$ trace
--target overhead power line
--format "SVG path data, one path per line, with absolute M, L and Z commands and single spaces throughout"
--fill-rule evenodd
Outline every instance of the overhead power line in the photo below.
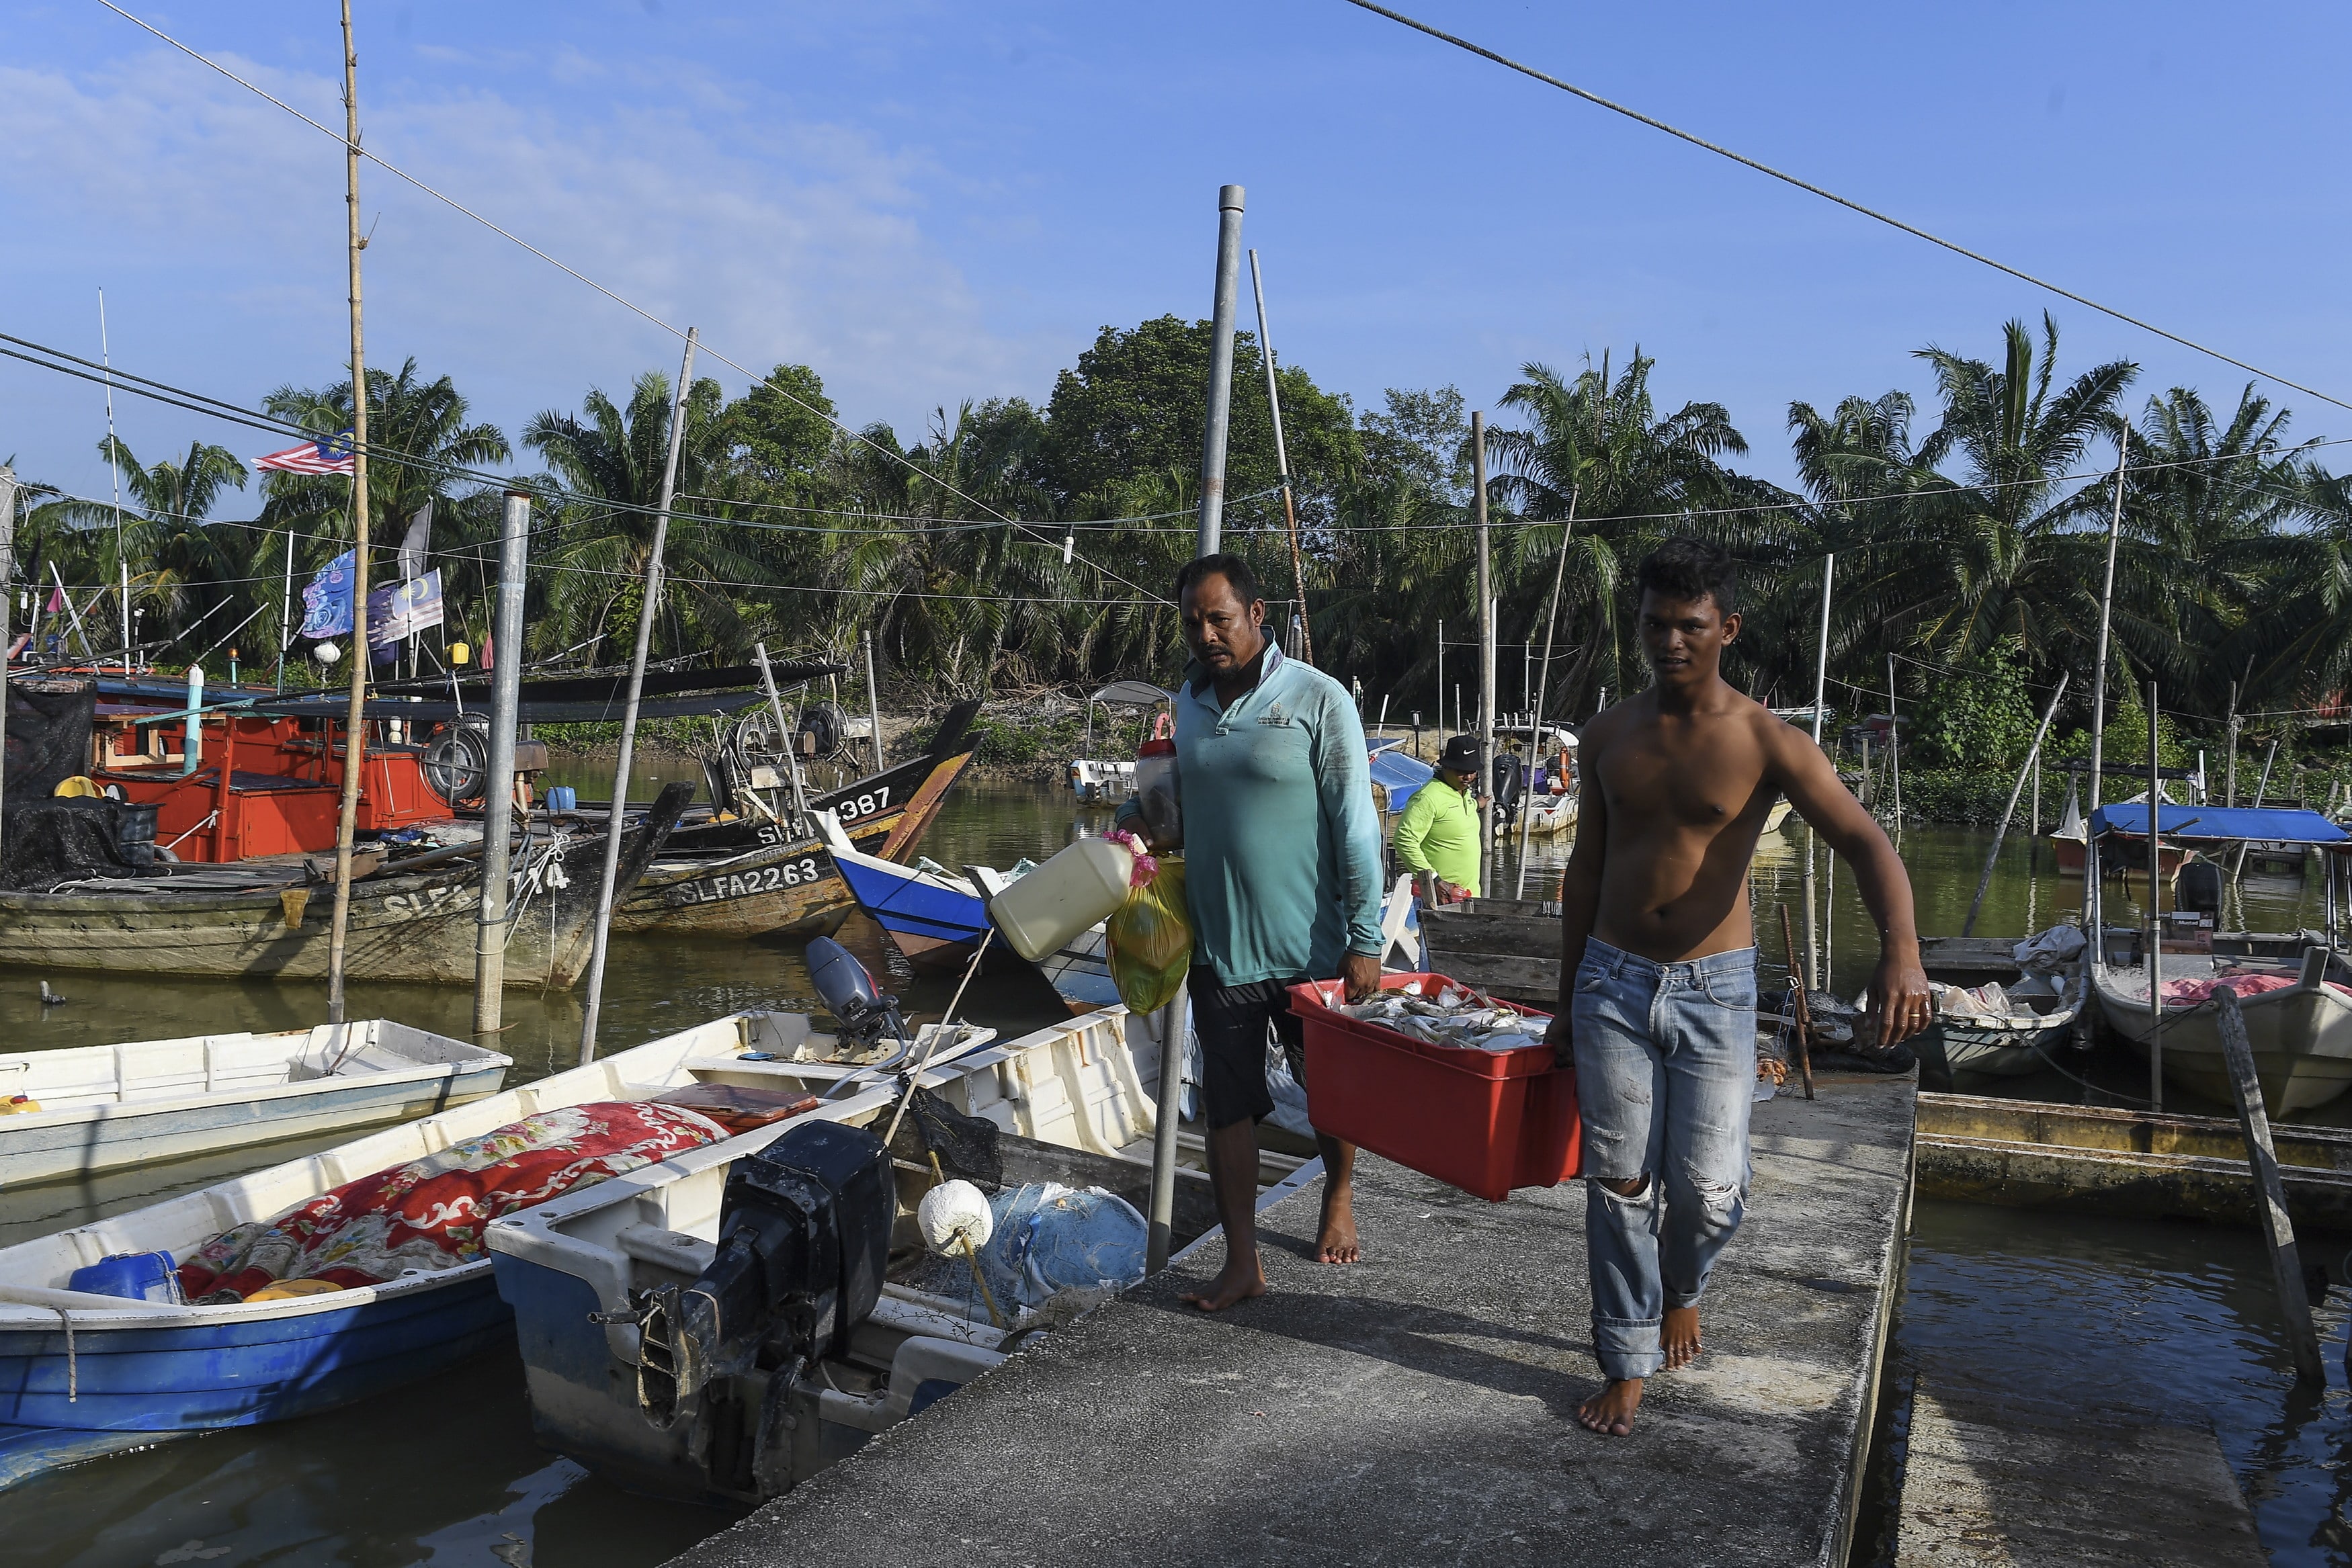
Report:
M 1632 108 L 1601 96 L 1475 43 L 1369 0 L 1345 0 L 1350 4 L 1792 186 L 1939 247 L 2177 344 L 2338 407 L 2352 410 L 2352 403 L 2257 366 L 2063 287 Z

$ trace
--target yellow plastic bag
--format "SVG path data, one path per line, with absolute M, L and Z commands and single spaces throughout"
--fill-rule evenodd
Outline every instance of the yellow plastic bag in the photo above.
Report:
M 1152 1011 L 1174 999 L 1184 982 L 1191 962 L 1193 937 L 1185 899 L 1184 863 L 1181 858 L 1162 857 L 1152 881 L 1131 890 L 1125 903 L 1107 923 L 1109 968 L 1123 1002 L 1137 1014 Z

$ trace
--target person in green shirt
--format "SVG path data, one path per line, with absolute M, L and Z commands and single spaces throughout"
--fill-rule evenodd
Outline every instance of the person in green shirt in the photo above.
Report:
M 1441 904 L 1480 895 L 1480 824 L 1475 790 L 1482 762 L 1480 744 L 1474 736 L 1457 735 L 1449 739 L 1441 754 L 1435 777 L 1412 795 L 1394 831 L 1394 846 L 1399 862 L 1413 873 L 1430 905 Z

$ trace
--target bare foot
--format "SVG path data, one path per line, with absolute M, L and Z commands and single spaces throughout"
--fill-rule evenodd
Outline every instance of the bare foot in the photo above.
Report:
M 1360 1260 L 1360 1251 L 1358 1234 L 1352 1217 L 1352 1192 L 1345 1188 L 1327 1187 L 1323 1199 L 1317 1252 L 1318 1261 L 1328 1264 L 1351 1264 Z
M 1244 1300 L 1265 1295 L 1267 1285 L 1258 1260 L 1253 1255 L 1244 1261 L 1232 1260 L 1204 1291 L 1184 1293 L 1181 1300 L 1208 1312 L 1223 1311 Z
M 1601 1392 L 1579 1406 L 1578 1419 L 1586 1428 L 1601 1435 L 1622 1437 L 1631 1435 L 1634 1416 L 1642 1399 L 1643 1385 L 1642 1378 L 1610 1381 Z
M 1662 1327 L 1662 1343 L 1665 1357 L 1664 1365 L 1667 1370 L 1678 1370 L 1685 1366 L 1698 1355 L 1703 1348 L 1698 1312 L 1696 1307 L 1666 1308 Z

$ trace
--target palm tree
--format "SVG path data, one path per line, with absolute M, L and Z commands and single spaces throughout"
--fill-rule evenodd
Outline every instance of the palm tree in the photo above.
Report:
M 532 417 L 522 444 L 539 455 L 569 495 L 550 506 L 557 542 L 539 555 L 545 570 L 544 612 L 533 631 L 540 657 L 578 653 L 590 664 L 619 663 L 633 646 L 668 451 L 674 385 L 660 371 L 647 371 L 635 378 L 625 410 L 598 389 L 585 394 L 581 416 L 549 410 Z M 712 649 L 732 654 L 749 646 L 734 587 L 756 588 L 766 580 L 761 560 L 740 544 L 741 531 L 704 520 L 709 501 L 674 502 L 665 549 L 666 602 L 656 624 L 656 646 L 677 657 Z M 719 418 L 725 401 L 717 381 L 697 381 L 688 394 L 676 488 L 678 495 L 704 495 L 722 481 L 729 435 Z
M 193 441 L 184 459 L 143 465 L 111 434 L 99 441 L 99 454 L 115 466 L 133 509 L 121 531 L 121 559 L 136 564 L 130 577 L 134 605 L 160 612 L 160 625 L 140 628 L 143 638 L 177 631 L 200 616 L 226 634 L 236 626 L 240 609 L 255 597 L 231 586 L 240 576 L 246 539 L 233 531 L 208 524 L 212 510 L 226 491 L 242 487 L 249 476 L 244 465 L 226 448 Z M 70 517 L 111 553 L 115 547 L 112 506 L 83 500 L 69 504 Z M 109 569 L 120 572 L 120 563 L 109 560 Z
M 1779 492 L 1731 475 L 1720 460 L 1746 453 L 1748 445 L 1720 403 L 1695 402 L 1661 419 L 1647 383 L 1654 361 L 1637 350 L 1619 377 L 1610 380 L 1607 358 L 1571 379 L 1541 363 L 1528 363 L 1500 402 L 1527 419 L 1527 428 L 1489 433 L 1493 493 L 1524 523 L 1558 525 L 1510 529 L 1498 555 L 1513 613 L 1539 643 L 1553 581 L 1562 582 L 1560 644 L 1578 648 L 1574 662 L 1545 703 L 1548 712 L 1580 705 L 1591 680 L 1621 691 L 1633 663 L 1622 588 L 1643 554 L 1669 534 L 1690 531 L 1743 544 L 1752 530 L 1736 518 L 1689 514 L 1779 497 Z
M 1942 423 L 1915 454 L 1916 467 L 1942 470 L 1948 462 L 1961 469 L 1956 484 L 1910 510 L 1910 546 L 1943 577 L 1934 586 L 1944 605 L 1921 616 L 1918 638 L 1949 662 L 1973 657 L 2013 638 L 2033 665 L 2045 671 L 2056 661 L 2087 666 L 2097 619 L 2095 531 L 2075 527 L 2096 513 L 2102 484 L 2073 485 L 2070 476 L 2099 441 L 2122 439 L 2127 429 L 2116 409 L 2137 372 L 2137 364 L 2121 359 L 2094 367 L 2060 388 L 2055 385 L 2058 329 L 2045 311 L 2040 352 L 2023 322 L 2004 325 L 2005 360 L 2000 368 L 1931 345 L 1916 352 L 1933 368 L 1943 405 Z

